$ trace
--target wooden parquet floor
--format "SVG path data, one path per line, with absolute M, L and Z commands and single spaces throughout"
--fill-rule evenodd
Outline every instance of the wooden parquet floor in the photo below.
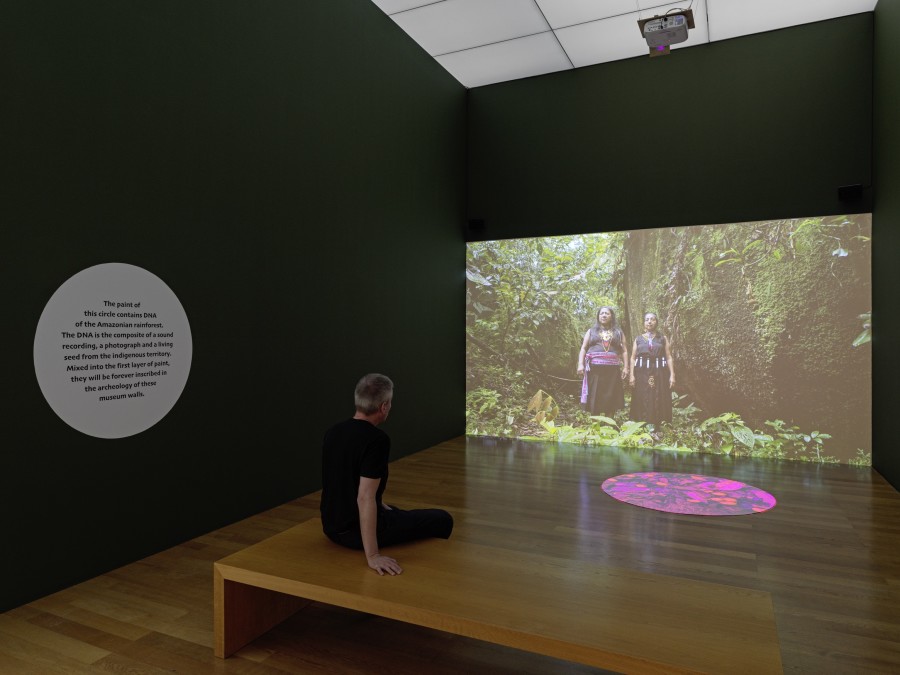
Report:
M 441 505 L 453 513 L 456 523 L 453 537 L 493 547 L 542 554 L 765 591 L 772 595 L 784 670 L 789 673 L 900 673 L 900 495 L 871 469 L 653 452 L 458 438 L 394 462 L 385 500 L 405 508 Z M 149 674 L 412 673 L 597 673 L 594 669 L 453 635 L 314 603 L 225 661 L 212 654 L 212 562 L 319 514 L 317 492 L 0 615 L 0 674 L 110 673 Z M 767 513 L 733 517 L 681 516 L 643 509 L 614 501 L 599 488 L 603 480 L 616 474 L 650 470 L 701 473 L 741 480 L 773 493 L 779 504 Z M 696 649 L 704 649 L 705 635 L 696 635 Z

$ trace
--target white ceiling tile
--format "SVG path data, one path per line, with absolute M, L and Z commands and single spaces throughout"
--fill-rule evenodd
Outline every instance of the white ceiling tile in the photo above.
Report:
M 559 40 L 575 67 L 580 67 L 640 56 L 648 53 L 647 43 L 642 37 L 638 28 L 634 14 L 574 26 L 556 31 Z
M 877 0 L 755 0 L 751 3 L 744 0 L 709 0 L 710 39 L 715 41 L 772 30 L 874 10 Z
M 447 0 L 416 9 L 392 15 L 393 19 L 430 54 L 435 56 L 548 31 L 549 26 L 533 0 Z
M 435 0 L 371 0 L 387 14 L 391 14 L 408 10 L 426 5 L 435 3 Z M 436 0 L 439 2 L 447 0 Z
M 551 31 L 541 34 L 440 56 L 436 60 L 465 86 L 469 88 L 570 69 L 573 67 Z
M 535 0 L 554 29 L 571 26 L 581 23 L 602 19 L 635 12 L 639 7 L 637 0 Z M 643 0 L 644 4 L 649 4 L 650 0 Z

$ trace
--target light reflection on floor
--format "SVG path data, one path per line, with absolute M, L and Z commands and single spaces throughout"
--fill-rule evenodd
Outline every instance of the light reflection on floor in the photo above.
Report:
M 750 484 L 777 493 L 780 509 L 787 503 L 793 511 L 817 506 L 823 495 L 833 488 L 828 479 L 870 481 L 870 471 L 856 471 L 844 465 L 820 465 L 802 462 L 694 453 L 680 453 L 648 448 L 623 448 L 550 443 L 483 437 L 467 437 L 465 459 L 467 469 L 465 502 L 477 523 L 510 522 L 518 544 L 557 555 L 609 564 L 620 564 L 647 571 L 660 571 L 682 558 L 716 552 L 709 560 L 714 561 L 721 547 L 709 542 L 722 535 L 722 528 L 739 538 L 749 536 L 754 526 L 743 518 L 714 519 L 636 508 L 609 498 L 600 487 L 606 479 L 626 473 L 670 472 L 708 475 Z M 769 487 L 774 483 L 781 485 L 777 491 Z M 745 553 L 735 552 L 728 555 L 742 557 Z

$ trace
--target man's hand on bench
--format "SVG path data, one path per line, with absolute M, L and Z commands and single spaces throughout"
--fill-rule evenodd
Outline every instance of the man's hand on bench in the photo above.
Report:
M 401 574 L 403 570 L 395 559 L 382 555 L 380 553 L 367 557 L 369 567 L 373 569 L 383 576 L 386 572 L 390 575 L 394 575 Z

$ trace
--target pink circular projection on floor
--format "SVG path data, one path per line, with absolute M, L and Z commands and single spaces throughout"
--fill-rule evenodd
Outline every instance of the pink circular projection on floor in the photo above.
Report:
M 636 506 L 673 513 L 696 515 L 742 515 L 764 512 L 775 506 L 776 500 L 772 495 L 760 489 L 741 482 L 723 478 L 694 474 L 645 472 L 619 475 L 608 479 L 602 484 L 602 489 L 613 498 Z

